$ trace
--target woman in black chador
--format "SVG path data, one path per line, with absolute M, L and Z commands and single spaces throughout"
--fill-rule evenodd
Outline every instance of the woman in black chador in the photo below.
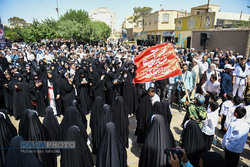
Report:
M 96 126 L 93 138 L 93 146 L 92 153 L 96 153 L 102 140 L 102 136 L 103 137 L 106 124 L 106 123 L 114 121 L 113 120 L 113 111 L 112 107 L 107 104 L 104 104 L 102 113 L 101 113 L 97 126 Z
M 45 116 L 43 120 L 43 125 L 47 128 L 52 141 L 55 141 L 59 139 L 58 135 L 59 125 L 58 121 L 55 115 L 54 116 L 53 108 L 49 106 L 48 106 L 45 111 Z
M 115 124 L 112 122 L 108 122 L 106 125 L 104 136 L 103 135 L 102 141 L 98 150 L 96 167 L 127 167 L 127 154 L 125 146 L 121 137 L 119 133 L 116 128 Z
M 206 151 L 206 147 L 205 142 L 203 137 L 202 132 L 196 121 L 190 120 L 191 121 L 186 121 L 184 125 L 184 129 L 181 138 L 181 144 L 180 146 L 185 149 L 188 159 L 190 162 L 194 167 L 198 166 L 199 161 L 200 159 L 200 155 L 204 152 Z
M 166 123 L 165 119 L 162 115 L 158 114 L 156 114 L 152 116 L 151 120 L 152 124 L 148 134 L 143 145 L 141 152 L 139 163 L 139 167 L 166 167 L 168 163 L 167 156 L 163 151 L 167 148 L 173 148 L 175 147 L 173 135 L 167 130 L 165 129 L 169 129 L 169 127 Z
M 76 148 L 74 149 L 66 149 L 62 150 L 61 155 L 61 167 L 93 167 L 94 165 L 93 158 L 90 151 L 88 146 L 85 141 L 87 141 L 86 140 L 82 134 L 82 133 L 79 128 L 75 125 L 68 127 L 65 139 L 67 141 L 75 141 L 75 144 Z
M 118 130 L 119 131 L 122 138 L 126 147 L 128 148 L 128 143 L 129 125 L 128 115 L 127 110 L 125 106 L 124 101 L 122 96 L 117 96 L 115 100 L 114 107 L 114 121 Z
M 11 123 L 7 114 L 2 108 L 0 111 L 0 148 L 8 148 L 11 140 L 13 137 L 17 135 L 17 132 L 15 128 L 12 123 Z M 6 155 L 8 150 L 6 149 L 0 149 L 0 166 L 4 166 L 4 165 L 6 161 Z
M 10 86 L 13 91 L 13 114 L 15 118 L 16 119 L 20 119 L 22 111 L 26 109 L 30 109 L 34 108 L 32 107 L 30 94 L 29 85 L 23 78 L 21 74 L 16 74 L 14 75 L 15 81 L 11 82 L 11 84 Z
M 38 113 L 36 111 L 32 110 L 27 113 L 25 121 L 23 127 L 23 138 L 27 141 L 50 141 L 51 139 L 48 132 L 47 128 L 41 123 L 38 117 Z M 57 163 L 56 158 L 56 154 L 50 153 L 46 153 L 46 151 L 42 152 L 37 151 L 35 154 L 41 162 L 42 162 L 44 166 L 49 167 L 56 167 Z
M 5 167 L 43 167 L 42 163 L 39 160 L 33 153 L 23 153 L 19 150 L 21 149 L 17 149 L 15 148 L 20 148 L 20 142 L 25 140 L 20 136 L 15 136 L 10 142 L 9 149 L 6 156 L 6 160 Z
M 83 123 L 82 120 L 80 113 L 77 110 L 77 109 L 72 106 L 69 106 L 66 110 L 64 117 L 59 127 L 59 138 L 60 140 L 64 140 L 66 136 L 67 130 L 70 126 L 75 125 L 80 129 L 81 133 L 86 141 L 85 142 L 87 141 L 87 137 L 86 128 Z
M 90 117 L 90 125 L 92 136 L 92 143 L 94 139 L 93 139 L 95 135 L 94 132 L 95 134 L 95 129 L 99 121 L 101 115 L 103 111 L 103 107 L 104 103 L 103 98 L 101 96 L 97 96 L 95 99 L 92 109 Z

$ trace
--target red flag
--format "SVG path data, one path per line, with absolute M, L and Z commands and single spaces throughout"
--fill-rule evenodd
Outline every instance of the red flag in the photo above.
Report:
M 181 70 L 180 68 L 178 59 L 176 55 L 172 44 L 170 43 L 164 43 L 149 48 L 144 51 L 139 55 L 135 57 L 134 63 L 135 63 L 137 67 L 136 74 L 136 78 L 132 81 L 135 83 L 142 83 L 150 81 L 158 80 L 167 78 L 172 77 L 177 75 L 181 75 Z

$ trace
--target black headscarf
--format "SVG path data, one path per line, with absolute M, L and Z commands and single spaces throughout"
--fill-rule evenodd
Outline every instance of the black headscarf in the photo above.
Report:
M 45 111 L 45 116 L 43 120 L 43 125 L 47 128 L 52 141 L 54 141 L 58 140 L 58 134 L 59 124 L 57 119 L 54 114 L 53 109 L 52 107 L 48 106 Z
M 9 116 L 2 112 L 0 112 L 0 148 L 4 148 L 2 149 L 0 149 L 0 166 L 4 166 L 4 165 L 6 161 L 6 157 L 7 149 L 3 149 L 5 148 L 8 148 L 11 140 L 13 137 L 17 135 L 16 129 L 13 128 L 13 125 L 10 124 L 7 119 L 7 117 Z
M 112 122 L 110 122 L 106 124 L 105 133 L 103 137 L 103 139 L 100 145 L 97 156 L 97 162 L 96 166 L 99 167 L 127 167 L 127 154 L 125 146 L 121 137 L 118 132 L 114 123 Z
M 127 110 L 124 103 L 123 98 L 122 96 L 117 96 L 115 100 L 114 109 L 114 121 L 116 124 L 116 126 L 121 135 L 122 138 L 126 147 L 128 148 L 128 143 L 129 125 L 128 115 Z
M 92 134 L 92 136 L 94 136 L 95 128 L 97 124 L 98 123 L 103 110 L 103 108 L 104 102 L 102 97 L 101 96 L 97 96 L 95 99 L 92 109 L 92 111 L 90 117 L 90 126 Z
M 42 163 L 40 162 L 36 156 L 32 153 L 23 153 L 19 150 L 21 149 L 17 149 L 15 148 L 20 148 L 20 142 L 25 140 L 20 136 L 15 136 L 10 142 L 9 148 L 10 148 L 7 153 L 6 158 L 6 162 L 5 167 L 18 167 L 43 167 Z
M 153 167 L 151 166 L 163 167 L 167 166 L 168 162 L 167 161 L 167 155 L 163 151 L 167 148 L 174 148 L 175 146 L 173 140 L 172 132 L 170 135 L 166 129 L 169 128 L 166 124 L 165 120 L 163 116 L 159 114 L 155 114 L 152 118 L 152 124 L 149 133 L 148 133 L 143 146 L 141 152 L 139 163 L 139 167 Z
M 79 128 L 75 125 L 68 127 L 65 139 L 67 141 L 75 141 L 76 147 L 76 149 L 66 149 L 62 150 L 61 155 L 61 166 L 64 167 L 93 167 L 94 165 L 93 158 L 90 151 L 88 146 L 85 141 L 87 140 L 85 138 L 84 140 L 82 133 Z
M 95 129 L 96 129 L 94 133 L 93 142 L 93 147 L 92 152 L 95 153 L 97 152 L 95 151 L 97 151 L 102 140 L 103 134 L 104 136 L 104 131 L 106 124 L 106 123 L 114 121 L 113 120 L 113 112 L 112 108 L 108 104 L 104 104 L 103 109 L 103 111 L 101 115 L 97 125 Z
M 33 111 L 28 112 L 24 124 L 23 129 L 25 129 L 25 131 L 23 131 L 23 136 L 26 141 L 50 141 L 50 137 L 47 129 L 40 121 L 39 119 L 36 111 L 32 110 Z M 39 153 L 35 153 L 35 154 L 42 163 L 47 167 L 55 167 L 56 165 L 56 158 L 55 154 L 49 154 L 45 152 L 37 152 Z
M 140 143 L 144 143 L 145 137 L 146 139 L 147 122 L 149 120 L 152 110 L 152 105 L 149 94 L 147 93 L 145 93 L 145 94 L 142 98 L 138 106 L 136 115 L 137 125 L 135 135 L 137 135 L 137 142 Z
M 201 154 L 206 151 L 206 147 L 202 132 L 196 121 L 190 120 L 184 124 L 184 129 L 182 134 L 182 138 L 181 147 L 184 148 L 187 154 L 187 156 L 190 162 L 193 166 L 197 166 L 199 162 Z
M 23 128 L 24 130 L 24 124 L 26 121 L 28 113 L 32 110 L 28 109 L 25 109 L 21 114 L 21 118 L 19 124 L 19 129 L 18 127 L 19 131 L 19 135 L 22 136 L 23 136 L 24 132 Z
M 163 110 L 165 118 L 169 125 L 169 127 L 172 119 L 172 114 L 170 110 L 169 103 L 167 101 L 163 100 L 162 102 Z
M 6 117 L 4 118 L 6 118 L 6 122 L 11 131 L 12 132 L 16 134 L 17 134 L 17 131 L 15 127 L 12 123 L 8 115 L 8 114 L 7 110 L 3 109 L 0 109 L 0 112 L 4 113 Z
M 87 134 L 85 130 L 84 123 L 83 125 L 82 119 L 80 114 L 77 110 L 77 109 L 72 106 L 68 106 L 70 107 L 67 107 L 64 117 L 59 127 L 59 138 L 60 140 L 64 140 L 66 136 L 67 130 L 70 126 L 74 125 L 78 126 L 81 132 L 81 133 L 86 140 L 87 138 Z

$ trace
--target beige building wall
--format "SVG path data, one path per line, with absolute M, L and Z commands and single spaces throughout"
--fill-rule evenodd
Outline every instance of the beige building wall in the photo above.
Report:
M 204 49 L 203 48 L 200 44 L 200 34 L 203 33 L 208 33 L 210 34 L 210 38 L 208 40 L 208 45 L 205 47 L 210 51 L 216 48 L 219 48 L 224 51 L 228 50 L 232 50 L 236 52 L 238 52 L 248 58 L 250 53 L 250 44 L 249 40 L 250 36 L 250 29 L 226 29 L 222 30 L 197 30 L 192 32 L 192 44 L 191 46 L 197 50 L 198 52 L 198 50 L 202 51 Z

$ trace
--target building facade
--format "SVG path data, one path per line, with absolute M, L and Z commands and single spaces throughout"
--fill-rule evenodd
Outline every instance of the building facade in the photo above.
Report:
M 186 48 L 186 47 L 190 48 L 192 45 L 192 31 L 199 30 L 214 30 L 219 27 L 224 28 L 229 28 L 233 27 L 235 22 L 236 23 L 242 21 L 249 21 L 250 16 L 249 14 L 231 13 L 220 12 L 219 7 L 219 5 L 214 5 L 210 4 L 209 7 L 207 5 L 203 5 L 191 8 L 191 15 L 189 16 L 175 19 L 175 25 L 176 39 L 177 37 L 178 41 L 176 44 L 177 46 Z
M 101 7 L 103 8 L 97 8 L 93 10 L 90 12 L 89 13 L 90 19 L 94 21 L 101 21 L 105 22 L 111 29 L 113 34 L 115 32 L 116 20 L 116 16 L 115 12 L 114 12 L 111 10 L 107 8 Z
M 144 19 L 144 31 L 147 32 L 147 40 L 150 41 L 155 44 L 166 42 L 171 42 L 174 40 L 175 34 L 175 19 L 179 17 L 184 17 L 182 16 L 189 15 L 185 12 L 181 12 L 176 10 L 162 10 L 152 13 L 148 14 Z

